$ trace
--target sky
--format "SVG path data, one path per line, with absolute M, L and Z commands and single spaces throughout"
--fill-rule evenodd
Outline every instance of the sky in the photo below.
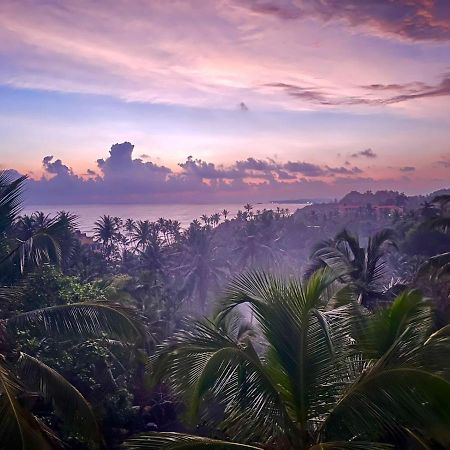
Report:
M 425 193 L 450 186 L 450 0 L 166 0 L 0 0 L 0 169 L 29 175 L 28 198 L 38 203 L 219 202 L 307 198 L 336 198 L 351 190 L 395 189 L 410 194 Z

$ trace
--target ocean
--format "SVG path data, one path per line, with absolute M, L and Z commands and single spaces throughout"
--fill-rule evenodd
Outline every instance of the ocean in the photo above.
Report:
M 178 220 L 182 227 L 187 227 L 192 220 L 198 218 L 204 214 L 209 215 L 219 212 L 225 209 L 230 212 L 228 218 L 233 218 L 239 209 L 243 210 L 243 204 L 169 204 L 165 205 L 159 204 L 90 204 L 88 205 L 29 205 L 24 208 L 21 214 L 30 214 L 36 211 L 41 211 L 52 216 L 57 212 L 63 210 L 68 211 L 78 216 L 78 224 L 81 231 L 89 235 L 93 233 L 94 223 L 100 216 L 105 215 L 117 216 L 123 219 L 131 218 L 135 220 L 146 220 L 155 221 L 162 217 L 166 219 Z M 307 205 L 303 204 L 261 203 L 253 204 L 253 211 L 268 209 L 276 210 L 278 207 L 284 209 L 288 208 L 291 213 Z

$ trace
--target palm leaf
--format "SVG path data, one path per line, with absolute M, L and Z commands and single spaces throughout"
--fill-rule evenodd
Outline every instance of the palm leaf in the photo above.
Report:
M 249 304 L 260 327 L 268 346 L 264 368 L 269 373 L 273 384 L 279 389 L 286 407 L 293 419 L 305 431 L 308 427 L 308 420 L 319 421 L 335 401 L 347 379 L 341 372 L 348 347 L 348 339 L 354 318 L 352 304 L 331 310 L 325 310 L 329 300 L 330 289 L 334 284 L 337 276 L 328 269 L 314 274 L 304 286 L 296 280 L 287 281 L 262 273 L 252 273 L 239 276 L 231 285 L 223 305 L 222 315 L 225 315 L 235 307 L 243 303 Z M 246 412 L 251 411 L 255 402 L 247 401 Z M 257 415 L 258 410 L 256 403 L 253 415 Z
M 6 171 L 0 172 L 0 234 L 6 232 L 16 218 L 22 207 L 22 196 L 25 182 L 27 178 L 26 176 L 20 177 L 13 181 L 11 180 L 11 176 Z
M 341 435 L 346 429 L 349 439 L 353 436 L 375 436 L 388 431 L 393 434 L 401 434 L 405 432 L 402 426 L 406 424 L 417 432 L 434 439 L 446 448 L 450 445 L 450 405 L 448 401 L 450 397 L 450 383 L 440 377 L 422 369 L 414 368 L 393 368 L 383 370 L 364 376 L 348 390 L 326 421 L 322 427 L 323 435 L 330 437 Z
M 35 450 L 51 450 L 50 444 L 44 437 L 39 423 L 20 403 L 18 399 L 24 392 L 24 388 L 9 369 L 2 359 L 0 359 L 0 442 L 1 447 L 6 449 Z
M 25 353 L 21 353 L 17 363 L 20 376 L 26 386 L 32 390 L 43 394 L 44 398 L 52 402 L 56 412 L 62 419 L 65 426 L 78 433 L 83 441 L 90 443 L 92 447 L 97 447 L 100 440 L 99 431 L 94 414 L 89 404 L 78 390 L 62 376 L 54 370 L 35 358 Z
M 9 329 L 17 329 L 23 327 L 30 327 L 38 331 L 62 338 L 81 337 L 100 337 L 107 333 L 109 337 L 133 343 L 144 338 L 145 333 L 135 310 L 125 306 L 104 301 L 87 301 L 71 304 L 54 306 L 21 313 L 9 319 L 7 324 Z
M 388 444 L 374 442 L 354 441 L 337 441 L 335 442 L 328 442 L 317 444 L 309 448 L 309 450 L 389 450 L 394 448 L 392 445 Z
M 198 449 L 221 450 L 236 450 L 240 449 L 255 450 L 260 450 L 260 447 L 219 440 L 196 436 L 178 433 L 164 432 L 160 433 L 153 433 L 143 434 L 128 440 L 123 444 L 123 448 L 130 450 L 159 450 L 194 450 Z
M 184 398 L 188 408 L 188 418 L 193 419 L 199 410 L 201 400 L 209 392 L 224 406 L 227 419 L 223 425 L 235 439 L 269 439 L 282 433 L 286 435 L 292 432 L 294 427 L 285 408 L 280 393 L 277 391 L 248 338 L 243 341 L 234 341 L 232 337 L 225 334 L 223 329 L 217 327 L 211 322 L 195 321 L 187 330 L 179 332 L 162 348 L 153 371 L 155 383 L 162 378 L 169 383 L 177 394 Z

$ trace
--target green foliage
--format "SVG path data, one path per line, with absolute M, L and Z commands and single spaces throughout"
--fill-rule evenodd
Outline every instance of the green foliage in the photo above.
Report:
M 405 292 L 397 298 L 389 308 L 372 314 L 351 302 L 334 308 L 339 295 L 332 272 L 322 271 L 311 276 L 305 285 L 292 278 L 288 281 L 261 273 L 241 275 L 231 285 L 218 317 L 219 322 L 197 321 L 188 325 L 160 348 L 153 367 L 154 380 L 165 379 L 188 406 L 188 416 L 192 418 L 199 413 L 233 442 L 254 443 L 276 448 L 387 448 L 391 445 L 405 445 L 412 440 L 445 448 L 450 444 L 450 406 L 447 401 L 450 395 L 448 347 L 450 343 L 448 331 L 431 334 L 432 316 L 430 305 L 416 292 Z M 217 324 L 232 311 L 243 304 L 249 305 L 261 334 L 256 339 L 249 335 L 239 339 Z M 161 448 L 183 448 L 185 444 L 202 446 L 202 442 L 189 437 L 161 435 Z M 157 442 L 154 434 L 129 443 L 130 448 L 149 448 Z M 211 405 L 217 401 L 224 413 L 218 417 Z

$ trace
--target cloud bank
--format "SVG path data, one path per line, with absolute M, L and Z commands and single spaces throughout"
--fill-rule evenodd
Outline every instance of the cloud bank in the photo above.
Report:
M 219 165 L 189 156 L 176 170 L 139 158 L 133 158 L 134 146 L 128 142 L 112 145 L 108 158 L 97 159 L 97 171 L 89 169 L 84 177 L 80 176 L 60 160 L 50 155 L 43 158 L 42 163 L 45 173 L 40 179 L 29 179 L 27 197 L 28 203 L 43 204 L 110 203 L 201 203 L 215 202 L 266 201 L 283 198 L 324 197 L 328 198 L 341 195 L 351 189 L 370 189 L 398 185 L 399 180 L 389 179 L 378 180 L 366 175 L 363 168 L 356 166 L 336 166 L 320 165 L 301 160 L 280 162 L 270 158 L 264 159 L 257 159 L 253 157 L 236 161 L 228 166 Z M 370 148 L 355 154 L 372 158 L 374 153 Z M 407 166 L 399 168 L 400 172 L 414 172 L 414 167 Z

